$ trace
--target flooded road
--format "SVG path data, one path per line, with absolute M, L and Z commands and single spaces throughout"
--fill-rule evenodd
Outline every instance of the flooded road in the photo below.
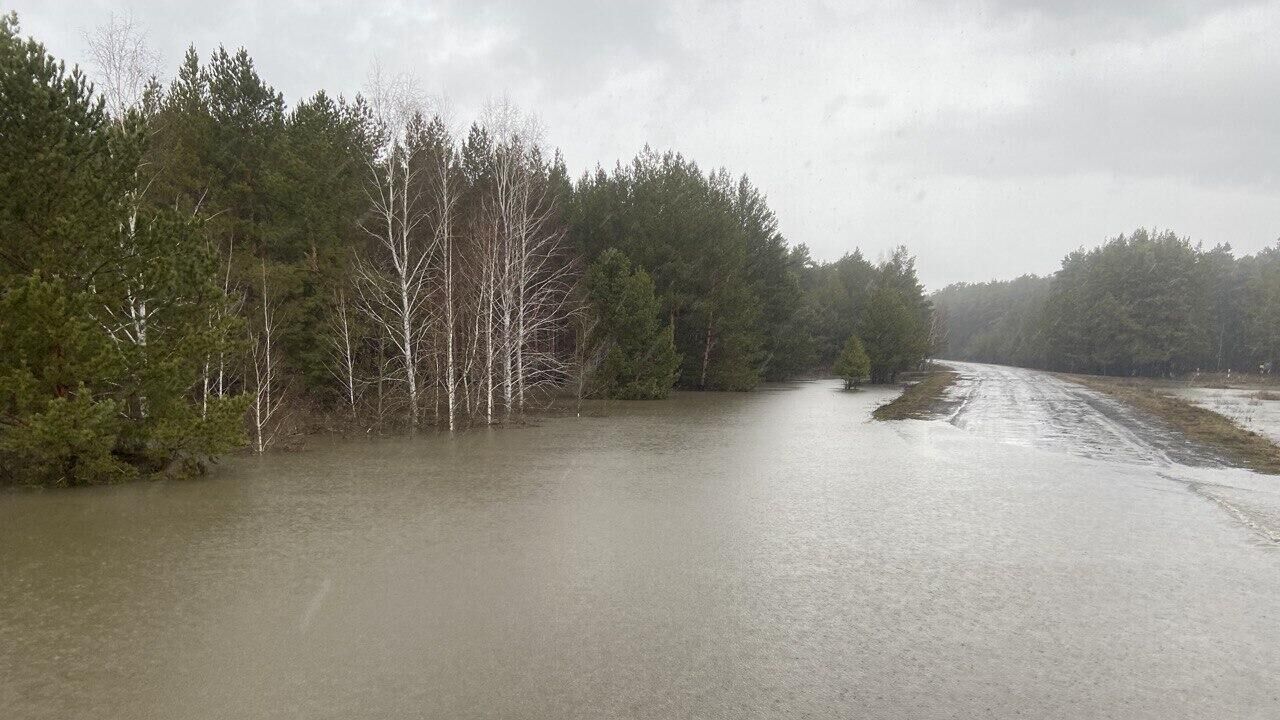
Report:
M 869 412 L 893 391 L 839 392 L 837 381 L 777 385 L 749 394 L 679 394 L 667 402 L 613 404 L 607 416 L 549 419 L 535 427 L 443 437 L 334 443 L 305 453 L 232 459 L 206 481 L 0 495 L 0 716 L 16 718 L 445 718 L 1150 717 L 1273 717 L 1280 704 L 1280 555 L 1267 537 L 1204 492 L 1219 492 L 1256 521 L 1280 482 L 1181 455 L 1115 419 L 1097 420 L 1068 391 L 1004 369 L 964 366 L 968 401 L 950 421 L 870 423 Z
M 1226 460 L 1213 450 L 1191 442 L 1175 430 L 1099 392 L 1051 374 L 1020 368 L 948 361 L 960 375 L 950 390 L 953 407 L 946 420 L 971 434 L 986 439 L 1111 462 L 1140 465 L 1164 480 L 1182 485 L 1216 503 L 1264 542 L 1280 543 L 1280 478 L 1230 468 Z
M 1181 436 L 1106 395 L 1048 373 L 1020 368 L 948 361 L 960 374 L 951 389 L 952 398 L 958 401 L 949 418 L 951 423 L 976 435 L 999 441 L 1113 461 L 1166 466 L 1173 464 L 1200 466 L 1223 466 L 1211 451 L 1190 444 Z

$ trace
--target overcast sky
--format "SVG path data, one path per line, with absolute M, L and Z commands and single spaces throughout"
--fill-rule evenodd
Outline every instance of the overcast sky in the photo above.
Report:
M 932 3 L 759 2 L 623 2 L 491 0 L 321 2 L 5 0 L 18 13 L 24 32 L 44 41 L 54 55 L 85 64 L 85 33 L 115 14 L 128 13 L 143 24 L 169 75 L 188 43 L 204 57 L 220 44 L 248 49 L 264 78 L 292 102 L 319 89 L 350 95 L 360 90 L 375 59 L 387 70 L 411 72 L 425 89 L 446 96 L 460 119 L 472 116 L 486 99 L 504 94 L 543 119 L 549 143 L 561 147 L 572 172 L 632 157 L 645 143 L 750 176 L 767 194 L 791 243 L 806 243 L 818 259 L 833 260 L 857 247 L 874 260 L 901 242 L 911 247 L 927 286 L 1052 272 L 1066 252 L 1142 226 L 1169 228 L 1209 245 L 1225 242 L 1249 253 L 1280 239 L 1280 2 L 1259 3 L 1185 0 Z

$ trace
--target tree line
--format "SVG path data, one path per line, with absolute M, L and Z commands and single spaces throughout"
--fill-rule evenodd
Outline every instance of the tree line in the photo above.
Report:
M 510 422 L 557 394 L 651 400 L 673 389 L 746 390 L 761 382 L 828 370 L 851 335 L 863 338 L 872 380 L 887 381 L 928 354 L 932 312 L 905 248 L 877 265 L 855 253 L 833 263 L 814 263 L 804 246 L 789 247 L 764 196 L 744 177 L 704 170 L 677 153 L 645 150 L 631 162 L 571 179 L 558 151 L 545 147 L 537 120 L 505 102 L 494 102 L 469 126 L 459 126 L 406 78 L 374 74 L 364 92 L 351 100 L 320 92 L 292 106 L 259 75 L 248 53 L 220 48 L 204 59 L 190 48 L 170 82 L 158 82 L 139 29 L 116 19 L 90 37 L 95 81 L 51 57 L 37 40 L 21 38 L 14 14 L 0 21 L 0 481 L 62 485 L 99 482 L 142 475 L 196 473 L 218 454 L 246 444 L 260 453 L 298 431 L 330 428 L 413 432 L 427 427 L 453 430 Z
M 1050 277 L 1025 276 L 1014 280 L 950 286 L 932 295 L 944 333 L 940 340 L 940 354 L 945 357 L 1096 374 L 1166 376 L 1195 371 L 1269 372 L 1280 353 L 1280 245 L 1237 258 L 1228 244 L 1207 248 L 1171 231 L 1140 230 L 1118 236 L 1091 250 L 1078 250 L 1065 257 L 1059 270 Z

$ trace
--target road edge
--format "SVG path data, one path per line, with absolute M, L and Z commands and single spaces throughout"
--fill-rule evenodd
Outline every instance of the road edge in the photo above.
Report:
M 1162 393 L 1158 385 L 1148 380 L 1102 376 L 1055 373 L 1060 378 L 1102 393 L 1140 412 L 1158 419 L 1180 432 L 1189 440 L 1202 444 L 1217 451 L 1234 464 L 1265 474 L 1280 475 L 1280 447 L 1267 438 L 1240 425 L 1226 416 L 1182 399 Z

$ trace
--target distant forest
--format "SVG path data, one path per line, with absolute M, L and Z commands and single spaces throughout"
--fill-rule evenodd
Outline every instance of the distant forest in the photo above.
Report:
M 215 455 L 246 444 L 261 453 L 292 434 L 327 429 L 370 431 L 457 430 L 512 421 L 557 395 L 639 399 L 664 397 L 670 389 L 747 390 L 761 382 L 829 371 L 839 351 L 859 336 L 871 380 L 887 382 L 928 355 L 934 316 L 905 247 L 877 263 L 856 252 L 832 263 L 813 262 L 804 246 L 788 246 L 763 192 L 723 169 L 708 172 L 678 153 L 645 150 L 631 161 L 571 178 L 559 153 L 545 146 L 536 120 L 504 102 L 495 102 L 468 126 L 454 126 L 405 79 L 375 75 L 362 95 L 348 99 L 321 92 L 292 106 L 260 76 L 246 51 L 188 52 L 169 82 L 159 83 L 146 68 L 147 51 L 134 27 L 114 23 L 91 34 L 92 80 L 21 37 L 16 15 L 0 16 L 0 482 L 65 485 L 198 472 Z
M 1280 352 L 1280 245 L 1237 258 L 1226 244 L 1206 249 L 1173 232 L 1141 230 L 1119 236 L 1092 250 L 1072 252 L 1064 259 L 1060 270 L 1050 277 L 1025 276 L 1009 281 L 951 285 L 931 295 L 942 327 L 938 353 L 943 357 L 1094 374 L 1163 376 L 1196 371 L 1270 372 Z

